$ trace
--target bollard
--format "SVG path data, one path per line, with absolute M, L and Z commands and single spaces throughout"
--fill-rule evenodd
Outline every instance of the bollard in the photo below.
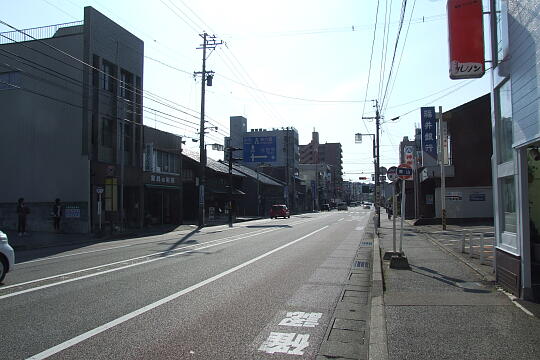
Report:
M 481 233 L 480 236 L 480 254 L 479 256 L 480 260 L 480 264 L 484 264 L 484 256 L 485 258 L 484 251 L 484 233 Z
M 471 230 L 469 233 L 469 257 L 472 258 L 473 256 L 473 234 Z
M 466 236 L 466 232 L 464 231 L 462 232 L 461 247 L 461 253 L 465 253 L 465 246 Z

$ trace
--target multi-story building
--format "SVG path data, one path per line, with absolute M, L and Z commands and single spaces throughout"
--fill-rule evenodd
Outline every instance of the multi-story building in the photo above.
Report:
M 500 0 L 491 0 L 491 67 L 490 74 L 492 79 L 491 108 L 493 135 L 493 193 L 496 241 L 496 270 L 498 282 L 509 290 L 524 298 L 540 300 L 540 102 L 538 91 L 540 80 L 540 35 L 538 5 L 536 1 Z
M 83 21 L 17 32 L 3 33 L 0 45 L 0 106 L 2 110 L 0 153 L 11 155 L 0 157 L 0 168 L 5 169 L 0 190 L 0 217 L 4 228 L 14 228 L 16 221 L 14 210 L 17 198 L 24 197 L 31 210 L 28 222 L 31 231 L 52 229 L 49 213 L 55 198 L 60 198 L 64 206 L 63 231 L 86 232 L 97 227 L 99 222 L 98 214 L 104 214 L 104 223 L 115 224 L 130 222 L 142 224 L 143 201 L 142 172 L 142 89 L 144 50 L 142 41 L 91 7 L 85 7 Z M 137 210 L 127 213 L 128 208 Z
M 300 183 L 299 172 L 299 160 L 298 131 L 292 127 L 277 129 L 252 129 L 247 132 L 247 119 L 240 116 L 234 116 L 230 118 L 230 137 L 224 139 L 226 146 L 232 146 L 244 149 L 235 153 L 235 158 L 242 158 L 240 164 L 267 174 L 285 183 L 284 202 L 294 211 L 296 211 L 299 199 L 297 187 Z
M 319 133 L 313 130 L 312 139 L 309 144 L 300 146 L 300 164 L 308 164 L 323 163 L 329 165 L 331 168 L 331 182 L 328 190 L 331 196 L 331 201 L 337 201 L 342 199 L 343 195 L 343 184 L 342 148 L 340 143 L 331 143 L 319 144 Z

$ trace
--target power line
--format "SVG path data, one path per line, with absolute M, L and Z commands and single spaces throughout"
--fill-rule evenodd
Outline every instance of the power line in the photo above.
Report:
M 379 8 L 380 0 L 377 0 L 377 4 L 375 20 L 371 50 L 370 58 L 369 63 L 368 77 L 367 81 L 365 94 L 364 101 L 364 105 L 362 111 L 362 118 L 366 131 L 369 132 L 366 123 L 363 118 L 365 113 L 365 104 L 367 100 L 367 96 L 368 92 L 371 73 L 372 62 L 374 51 L 374 47 L 376 35 L 378 19 Z

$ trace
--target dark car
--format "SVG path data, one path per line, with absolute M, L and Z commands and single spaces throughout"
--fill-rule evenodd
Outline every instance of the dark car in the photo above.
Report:
M 321 207 L 321 211 L 330 211 L 330 205 L 328 204 L 322 204 Z
M 337 206 L 338 211 L 343 210 L 348 210 L 348 207 L 346 203 L 339 203 Z
M 276 217 L 290 218 L 290 212 L 286 205 L 273 205 L 271 209 L 270 210 L 270 218 L 278 218 Z

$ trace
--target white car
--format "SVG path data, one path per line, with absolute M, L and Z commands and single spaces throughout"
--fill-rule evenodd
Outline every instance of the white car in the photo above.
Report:
M 0 231 L 0 284 L 7 273 L 12 270 L 15 262 L 14 252 L 13 248 L 9 245 L 7 236 L 4 232 Z

